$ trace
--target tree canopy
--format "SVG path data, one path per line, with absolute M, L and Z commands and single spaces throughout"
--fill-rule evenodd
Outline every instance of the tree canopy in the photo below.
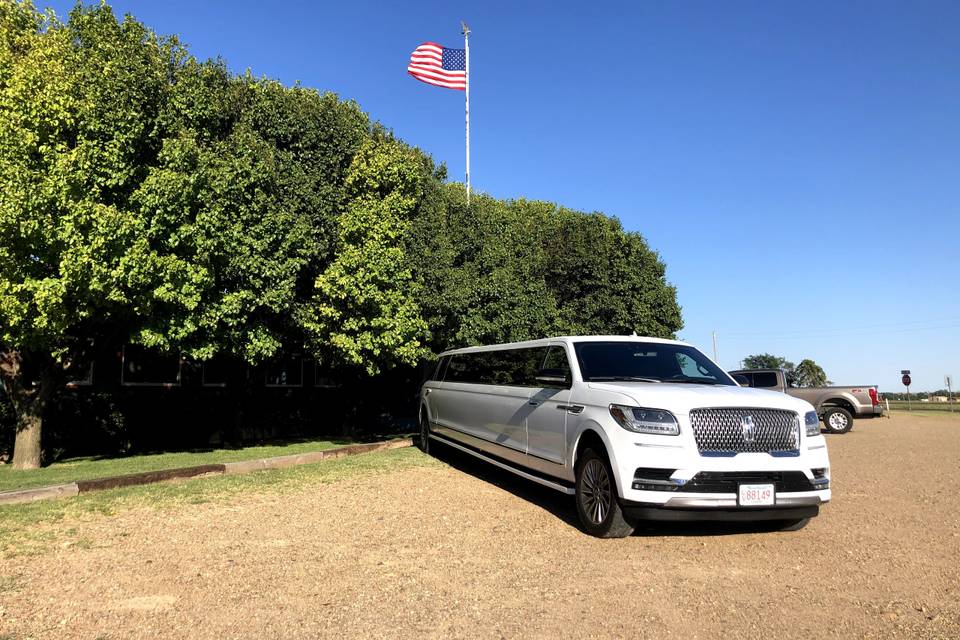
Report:
M 744 369 L 782 369 L 789 372 L 793 371 L 795 367 L 794 363 L 789 361 L 782 357 L 767 353 L 746 356 L 742 361 Z
M 803 359 L 798 366 L 785 358 L 767 353 L 746 356 L 742 362 L 745 369 L 780 369 L 784 370 L 787 383 L 791 386 L 798 387 L 805 387 L 824 386 L 829 383 L 825 372 L 817 363 L 810 359 Z
M 793 385 L 797 387 L 811 387 L 826 386 L 828 382 L 827 376 L 823 369 L 811 359 L 804 359 L 795 367 L 793 378 Z
M 682 327 L 680 309 L 661 260 L 640 235 L 601 213 L 579 213 L 544 201 L 500 200 L 478 193 L 467 206 L 462 186 L 445 182 L 445 169 L 371 120 L 355 103 L 316 90 L 230 72 L 221 60 L 198 61 L 173 37 L 160 37 L 130 16 L 118 21 L 107 4 L 75 8 L 64 21 L 18 0 L 0 0 L 0 374 L 17 414 L 16 467 L 39 465 L 40 429 L 45 404 L 71 369 L 89 361 L 91 351 L 131 343 L 204 360 L 224 354 L 255 365 L 303 349 L 320 361 L 368 375 L 415 363 L 432 353 L 453 346 L 527 339 L 554 334 L 624 333 L 669 337 Z

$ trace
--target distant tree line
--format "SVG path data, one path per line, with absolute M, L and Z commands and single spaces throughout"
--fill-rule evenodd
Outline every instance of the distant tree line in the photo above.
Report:
M 918 392 L 911 392 L 909 396 L 911 400 L 917 400 L 928 399 L 936 396 L 957 399 L 957 390 L 948 391 L 947 389 L 940 389 L 940 390 L 929 392 L 924 391 Z M 890 400 L 907 401 L 907 394 L 905 391 L 895 392 L 888 392 L 882 391 L 883 397 Z
M 825 386 L 831 384 L 822 368 L 811 359 L 803 359 L 798 366 L 780 356 L 765 353 L 745 357 L 742 362 L 745 369 L 783 369 L 788 385 L 795 387 L 810 387 Z
M 225 355 L 254 366 L 292 351 L 305 352 L 325 366 L 368 378 L 399 367 L 411 367 L 447 347 L 527 339 L 555 334 L 632 333 L 670 338 L 683 326 L 675 290 L 665 279 L 665 265 L 638 233 L 625 231 L 616 219 L 539 201 L 499 200 L 478 193 L 466 204 L 462 186 L 446 182 L 445 169 L 368 117 L 356 103 L 311 89 L 229 72 L 222 60 L 198 61 L 173 37 L 159 37 L 130 16 L 118 21 L 108 6 L 76 7 L 64 23 L 27 2 L 0 0 L 0 375 L 6 395 L 0 419 L 15 422 L 14 466 L 24 469 L 40 465 L 43 416 L 65 383 L 103 351 L 130 343 L 203 361 Z

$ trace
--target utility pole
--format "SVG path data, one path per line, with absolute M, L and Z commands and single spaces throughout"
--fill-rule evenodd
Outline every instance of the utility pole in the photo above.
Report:
M 713 356 L 714 362 L 718 362 L 717 345 L 717 339 L 716 332 L 715 329 L 712 333 L 713 343 Z

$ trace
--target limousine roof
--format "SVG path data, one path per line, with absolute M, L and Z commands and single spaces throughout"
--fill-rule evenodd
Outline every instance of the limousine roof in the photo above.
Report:
M 567 343 L 578 342 L 647 342 L 691 346 L 687 342 L 658 338 L 632 335 L 628 336 L 620 335 L 593 335 L 589 336 L 561 336 L 518 342 L 468 347 L 453 349 L 442 352 L 440 356 L 462 353 L 525 348 L 544 346 L 558 341 Z

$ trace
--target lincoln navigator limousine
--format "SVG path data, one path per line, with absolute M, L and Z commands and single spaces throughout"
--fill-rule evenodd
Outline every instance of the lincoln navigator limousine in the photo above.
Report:
M 773 525 L 792 530 L 804 526 L 831 497 L 829 460 L 817 413 L 809 403 L 780 393 L 740 387 L 726 372 L 691 345 L 676 341 L 640 337 L 594 336 L 557 338 L 453 350 L 442 353 L 431 378 L 424 383 L 419 396 L 420 446 L 428 452 L 432 442 L 441 442 L 533 481 L 574 496 L 579 518 L 585 531 L 600 538 L 628 536 L 640 520 L 773 520 Z

